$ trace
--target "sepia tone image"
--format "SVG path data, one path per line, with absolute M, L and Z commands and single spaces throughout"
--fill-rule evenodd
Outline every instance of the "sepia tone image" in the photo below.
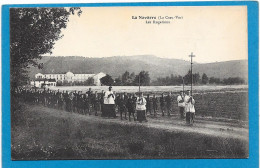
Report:
M 89 7 L 27 8 L 10 8 L 10 46 L 11 108 L 11 160 L 65 160 L 130 159 L 153 159 L 248 158 L 249 139 L 248 134 L 248 55 L 247 6 L 128 6 L 126 7 Z

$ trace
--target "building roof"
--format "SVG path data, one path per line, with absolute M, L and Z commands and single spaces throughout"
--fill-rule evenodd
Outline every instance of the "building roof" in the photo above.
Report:
M 81 73 L 83 72 L 74 73 L 70 71 L 66 72 L 56 73 L 48 73 L 50 72 L 44 73 L 38 73 L 35 75 L 39 74 L 44 75 L 59 75 L 63 74 L 64 75 L 68 73 L 77 74 L 84 74 L 93 75 L 96 73 Z

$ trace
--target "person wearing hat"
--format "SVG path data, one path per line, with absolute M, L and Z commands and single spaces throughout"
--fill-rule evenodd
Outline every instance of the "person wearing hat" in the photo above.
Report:
M 65 109 L 68 113 L 70 111 L 69 100 L 69 94 L 67 90 L 64 94 L 64 98 L 63 96 L 65 103 Z
M 93 102 L 93 93 L 91 88 L 90 87 L 88 91 L 87 91 L 89 103 L 89 113 L 90 115 L 93 109 L 94 111 L 93 105 L 94 107 Z
M 135 102 L 136 102 L 134 95 L 135 94 L 131 94 L 128 98 L 126 104 L 127 109 L 129 118 L 129 121 L 131 121 L 131 114 L 133 117 L 134 121 L 136 121 L 135 114 L 135 110 L 136 106 Z
M 155 116 L 157 115 L 158 107 L 158 100 L 156 96 L 155 95 L 154 93 L 152 100 L 153 106 L 154 117 Z
M 178 106 L 179 107 L 180 119 L 184 119 L 185 115 L 185 108 L 184 110 L 185 106 L 184 97 L 184 92 L 182 91 L 180 91 L 180 93 L 177 98 Z
M 142 121 L 146 121 L 147 123 L 146 114 L 146 100 L 143 96 L 143 92 L 142 94 L 141 92 L 139 97 L 137 97 L 136 104 L 137 117 L 137 121 L 142 122 Z
M 104 90 L 102 90 L 99 101 L 100 101 L 100 106 L 101 114 L 102 118 L 104 114 L 103 111 L 104 97 Z
M 170 115 L 172 112 L 172 108 L 173 102 L 171 93 L 170 91 L 166 97 L 165 96 L 166 106 L 168 116 L 170 116 Z
M 92 97 L 92 101 L 93 105 L 92 103 L 93 110 L 95 111 L 95 116 L 99 115 L 98 114 L 99 106 L 99 99 L 97 91 L 95 91 L 95 95 L 94 93 Z
M 105 92 L 104 97 L 104 109 L 103 109 L 105 114 L 102 116 L 113 117 L 115 118 L 116 117 L 115 108 L 115 96 L 112 90 L 112 86 L 109 86 L 109 90 Z
M 84 105 L 83 114 L 86 114 L 84 115 L 89 114 L 90 116 L 90 101 L 88 96 L 89 96 L 88 92 L 87 91 L 84 95 L 83 99 Z
M 191 93 L 189 90 L 187 91 L 188 93 L 185 97 L 184 99 L 185 103 L 186 119 L 186 124 L 191 125 L 193 125 L 194 121 L 195 113 L 195 106 L 194 108 L 195 101 L 191 95 Z
M 64 92 L 65 91 L 61 92 L 58 94 L 58 109 L 63 109 L 63 105 L 64 97 L 63 99 Z
M 120 117 L 122 121 L 123 119 L 123 112 L 124 114 L 125 120 L 127 120 L 127 107 L 126 109 L 127 97 L 126 98 L 125 94 L 120 94 L 119 98 L 117 104 L 118 102 L 119 113 L 120 111 Z
M 164 95 L 164 93 L 162 93 L 160 99 L 160 104 L 162 115 L 163 117 L 164 115 L 165 110 L 166 111 L 165 107 L 166 109 L 166 103 Z
M 148 94 L 146 99 L 147 103 L 146 109 L 147 107 L 146 113 L 148 113 L 149 111 L 150 115 L 152 115 L 151 111 L 152 111 L 151 107 L 152 109 L 152 101 L 149 94 Z

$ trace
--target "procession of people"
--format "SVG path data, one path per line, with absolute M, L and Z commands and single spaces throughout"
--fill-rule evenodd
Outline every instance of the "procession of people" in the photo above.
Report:
M 112 86 L 109 86 L 107 91 L 102 90 L 100 94 L 97 91 L 93 92 L 90 87 L 86 94 L 81 91 L 65 91 L 45 89 L 30 89 L 20 88 L 15 90 L 15 97 L 27 103 L 41 104 L 44 106 L 81 114 L 88 115 L 92 115 L 93 114 L 97 116 L 100 111 L 101 113 L 101 117 L 112 118 L 117 118 L 117 112 L 120 113 L 120 120 L 132 120 L 142 122 L 148 122 L 147 118 L 148 112 L 151 116 L 156 117 L 160 111 L 162 116 L 164 116 L 166 112 L 169 117 L 173 111 L 173 107 L 175 100 L 177 101 L 177 105 L 179 108 L 179 115 L 181 120 L 186 120 L 186 125 L 193 125 L 195 116 L 195 106 L 194 108 L 195 101 L 191 94 L 189 90 L 185 93 L 184 91 L 180 91 L 180 93 L 177 97 L 177 99 L 175 99 L 170 91 L 167 95 L 163 92 L 159 98 L 154 93 L 152 97 L 148 94 L 146 98 L 142 92 L 134 93 L 117 93 L 112 90 Z

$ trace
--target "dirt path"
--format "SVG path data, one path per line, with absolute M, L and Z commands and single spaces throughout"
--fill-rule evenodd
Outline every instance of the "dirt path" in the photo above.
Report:
M 229 122 L 223 122 L 213 121 L 202 119 L 195 119 L 195 122 L 193 126 L 187 126 L 184 120 L 180 120 L 177 116 L 171 116 L 170 118 L 166 116 L 165 117 L 159 116 L 155 118 L 148 115 L 148 122 L 140 123 L 132 120 L 131 122 L 127 120 L 122 120 L 118 117 L 114 119 L 102 118 L 100 116 L 88 115 L 82 115 L 80 114 L 67 112 L 62 110 L 52 109 L 46 107 L 33 105 L 30 109 L 36 115 L 39 117 L 46 117 L 46 115 L 59 118 L 71 118 L 76 119 L 80 121 L 86 121 L 97 122 L 105 124 L 112 124 L 116 123 L 124 125 L 142 125 L 149 128 L 161 129 L 166 131 L 173 132 L 188 132 L 217 137 L 232 138 L 248 141 L 248 127 L 242 127 L 239 123 Z

